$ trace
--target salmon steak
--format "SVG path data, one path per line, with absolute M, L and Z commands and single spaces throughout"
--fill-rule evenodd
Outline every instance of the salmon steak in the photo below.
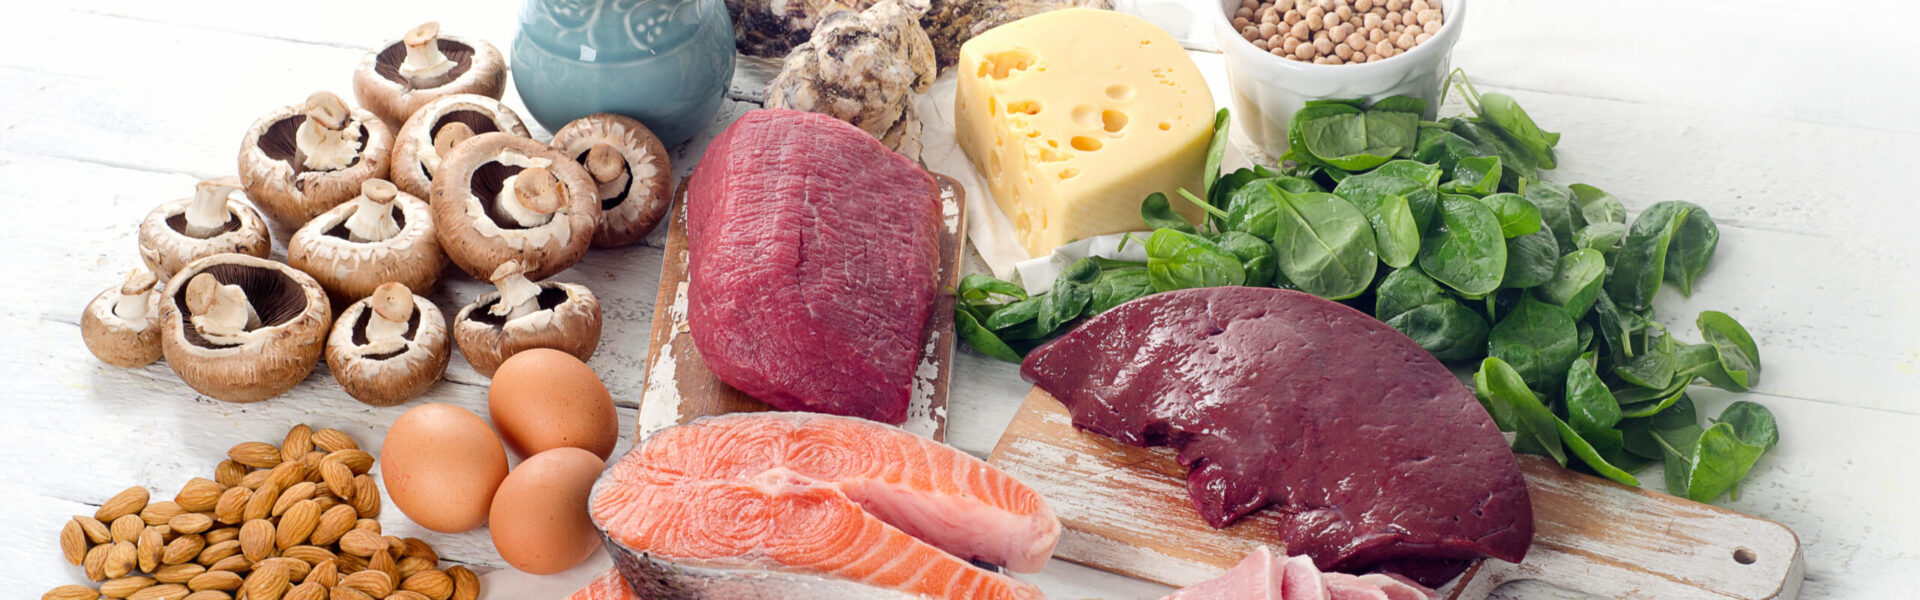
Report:
M 1393 574 L 1373 573 L 1359 576 L 1333 572 L 1320 572 L 1310 557 L 1295 556 L 1277 560 L 1265 546 L 1261 546 L 1221 577 L 1178 590 L 1160 600 L 1437 600 L 1437 593 L 1409 579 Z M 595 598 L 594 600 L 618 600 L 614 598 Z
M 718 415 L 661 430 L 638 444 L 595 483 L 588 508 L 620 572 L 638 598 L 650 600 L 780 599 L 784 600 L 951 599 L 1040 599 L 1039 589 L 969 561 L 993 563 L 1018 572 L 1038 572 L 1051 556 L 1062 526 L 1038 493 L 977 458 L 890 426 L 859 419 L 818 414 L 777 412 Z

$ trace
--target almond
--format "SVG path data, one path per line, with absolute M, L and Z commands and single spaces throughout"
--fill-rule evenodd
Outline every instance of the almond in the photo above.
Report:
M 238 539 L 239 528 L 236 526 L 229 526 L 209 531 L 204 535 L 206 544 L 210 545 L 225 541 L 234 540 Z
M 154 526 L 163 525 L 173 517 L 186 512 L 176 501 L 156 501 L 149 504 L 138 513 L 147 526 Z
M 240 555 L 240 542 L 236 540 L 229 540 L 206 546 L 198 556 L 196 562 L 204 566 L 208 566 L 210 570 L 218 570 L 214 566 L 217 562 L 233 556 Z
M 302 423 L 290 428 L 279 448 L 283 463 L 298 460 L 303 455 L 315 448 L 312 440 L 313 430 L 309 425 Z
M 425 559 L 415 556 L 408 556 L 402 558 L 396 562 L 395 571 L 396 576 L 403 580 L 411 576 L 420 572 L 435 568 L 435 564 Z
M 327 428 L 313 432 L 312 441 L 316 448 L 329 453 L 347 449 L 358 449 L 357 444 L 345 433 L 337 429 Z
M 42 595 L 41 600 L 97 600 L 100 596 L 99 592 L 90 587 L 75 584 L 60 586 L 52 589 Z
M 225 592 L 214 590 L 206 590 L 194 592 L 185 597 L 183 600 L 232 600 L 231 596 Z
M 253 572 L 245 578 L 242 588 L 242 593 L 250 600 L 280 600 L 282 596 L 289 587 L 288 573 L 278 564 L 263 563 L 256 566 Z
M 480 592 L 480 584 L 476 574 L 465 566 L 454 566 L 446 571 L 454 584 L 454 590 L 449 600 L 477 600 Z
M 275 528 L 272 523 L 264 519 L 253 519 L 248 521 L 242 526 L 239 541 L 241 551 L 248 559 L 257 563 L 269 557 L 274 549 Z
M 254 568 L 254 563 L 241 554 L 234 554 L 216 562 L 208 567 L 209 571 L 222 571 L 238 573 L 244 573 Z
M 377 535 L 381 533 L 382 529 L 377 520 L 370 518 L 358 518 L 355 523 L 354 529 L 365 531 Z
M 434 600 L 449 600 L 454 590 L 454 583 L 451 577 L 445 572 L 435 569 L 429 569 L 415 574 L 405 579 L 400 587 L 405 590 L 416 592 Z
M 315 528 L 311 533 L 310 539 L 313 544 L 320 545 L 332 544 L 340 539 L 343 535 L 352 530 L 356 519 L 355 511 L 351 506 L 339 505 L 326 509 L 321 515 Z
M 351 499 L 355 489 L 352 470 L 344 463 L 338 460 L 322 460 L 319 469 L 323 480 L 332 494 L 342 499 Z
M 307 453 L 300 458 L 300 462 L 307 468 L 307 481 L 319 482 L 321 478 L 318 470 L 327 453 L 316 450 Z
M 109 527 L 101 521 L 93 517 L 82 515 L 74 515 L 73 520 L 79 524 L 88 541 L 93 544 L 99 544 L 111 541 L 111 532 Z
M 241 478 L 239 485 L 243 487 L 252 488 L 258 488 L 262 482 L 266 481 L 267 477 L 271 474 L 271 469 L 257 469 L 249 472 Z
M 271 511 L 271 516 L 282 516 L 293 504 L 311 499 L 315 496 L 318 487 L 314 482 L 300 481 L 286 488 L 280 495 Z
M 138 563 L 137 548 L 133 542 L 123 541 L 113 542 L 109 549 L 103 571 L 106 577 L 110 579 L 126 576 L 134 570 Z
M 429 543 L 417 537 L 403 538 L 403 547 L 401 555 L 407 557 L 416 557 L 425 559 L 435 565 L 440 561 L 437 553 Z
M 342 504 L 339 500 L 328 493 L 322 493 L 313 498 L 317 505 L 321 507 L 323 515 L 325 511 Z M 324 485 L 321 489 L 325 490 Z
M 377 518 L 381 509 L 381 499 L 378 489 L 370 476 L 363 474 L 355 477 L 355 491 L 353 496 L 349 501 L 361 518 Z
M 153 577 L 160 583 L 186 583 L 207 571 L 203 566 L 195 564 L 174 564 L 164 566 L 154 573 Z
M 340 550 L 345 553 L 362 557 L 370 557 L 387 548 L 386 541 L 377 534 L 362 530 L 357 529 L 346 532 L 338 541 Z
M 361 571 L 366 569 L 367 563 L 365 558 L 360 557 L 342 552 L 336 556 L 337 571 L 341 576 Z
M 127 600 L 182 600 L 191 593 L 187 587 L 179 584 L 162 584 L 143 589 L 129 596 Z
M 273 557 L 254 566 L 256 570 L 266 565 L 271 565 L 282 570 L 286 573 L 290 583 L 296 583 L 304 581 L 312 569 L 312 565 L 297 559 L 286 557 Z
M 297 545 L 283 550 L 281 555 L 308 563 L 310 565 L 316 565 L 334 558 L 335 554 L 331 551 L 316 545 Z
M 242 513 L 242 518 L 248 521 L 268 518 L 271 514 L 271 509 L 278 498 L 281 488 L 271 482 L 262 482 L 254 491 Z
M 102 504 L 93 517 L 101 522 L 110 523 L 123 516 L 136 514 L 144 508 L 150 499 L 150 493 L 146 488 L 138 486 L 132 486 L 115 495 Z
M 113 542 L 133 542 L 137 540 L 141 532 L 146 526 L 145 522 L 136 514 L 128 514 L 120 517 L 111 522 L 110 529 L 111 538 Z
M 217 520 L 223 523 L 232 524 L 241 522 L 244 510 L 251 498 L 252 489 L 237 486 L 226 489 L 218 499 L 213 512 Z
M 270 470 L 266 481 L 274 484 L 284 492 L 295 485 L 306 481 L 308 470 L 307 466 L 303 463 L 295 461 L 282 463 Z
M 369 569 L 360 571 L 347 575 L 340 580 L 339 586 L 356 589 L 375 598 L 384 598 L 394 592 L 394 585 L 390 575 L 383 571 Z
M 329 593 L 327 588 L 316 583 L 303 583 L 292 588 L 283 596 L 281 600 L 327 600 Z
M 330 558 L 314 564 L 307 577 L 305 582 L 318 583 L 329 588 L 335 587 L 340 577 L 337 564 L 334 559 Z
M 176 534 L 197 534 L 202 533 L 210 529 L 213 523 L 213 519 L 205 513 L 195 512 L 193 513 L 184 513 L 169 520 L 166 525 Z
M 78 519 L 68 521 L 62 529 L 60 536 L 60 543 L 64 556 L 69 563 L 77 566 L 82 564 L 86 553 L 89 548 L 85 531 Z
M 378 600 L 356 589 L 342 586 L 337 586 L 330 589 L 329 600 Z
M 193 591 L 213 590 L 224 591 L 234 591 L 240 589 L 243 579 L 239 574 L 227 571 L 208 571 L 193 578 L 185 584 Z
M 184 534 L 167 543 L 161 554 L 160 563 L 164 565 L 181 565 L 190 561 L 199 556 L 206 546 L 203 536 L 195 534 Z
M 367 570 L 377 570 L 387 573 L 392 580 L 397 582 L 401 579 L 398 574 L 396 565 L 389 550 L 384 549 L 375 553 L 368 559 Z
M 119 599 L 126 598 L 136 592 L 155 585 L 156 581 L 151 578 L 137 575 L 113 579 L 103 583 L 99 590 L 99 594 L 111 598 Z
M 227 486 L 215 481 L 197 477 L 188 481 L 176 496 L 173 502 L 177 504 L 178 508 L 186 512 L 204 512 L 214 510 Z
M 355 449 L 347 449 L 333 452 L 328 455 L 327 459 L 340 461 L 351 469 L 354 474 L 358 475 L 367 473 L 374 464 L 374 457 L 366 451 Z
M 307 541 L 311 533 L 316 529 L 321 513 L 318 503 L 312 500 L 303 500 L 294 504 L 281 518 L 277 528 L 276 543 L 282 549 L 293 547 Z
M 159 527 L 147 527 L 142 531 L 136 544 L 136 553 L 140 572 L 153 572 L 160 566 L 163 551 L 165 547 L 163 531 L 167 527 L 161 526 Z
M 232 460 L 228 459 L 223 461 L 216 466 L 214 480 L 221 485 L 229 487 L 239 485 L 250 468 Z
M 111 544 L 99 544 L 89 549 L 84 558 L 82 566 L 87 577 L 93 581 L 102 581 L 106 579 L 105 570 L 105 565 L 111 550 Z
M 416 592 L 404 590 L 399 590 L 388 596 L 385 600 L 432 600 L 427 596 Z
M 250 441 L 237 444 L 229 450 L 228 455 L 231 460 L 246 466 L 258 469 L 272 468 L 281 463 L 281 455 L 279 449 L 271 444 L 260 442 Z

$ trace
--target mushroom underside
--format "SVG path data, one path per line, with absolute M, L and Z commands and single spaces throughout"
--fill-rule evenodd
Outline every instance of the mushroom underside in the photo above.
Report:
M 503 131 L 495 120 L 493 116 L 476 110 L 464 109 L 458 109 L 443 114 L 429 127 L 428 140 L 436 139 L 443 128 L 450 124 L 457 122 L 466 125 L 476 136 L 482 134 Z M 415 160 L 428 182 L 432 182 L 434 174 L 432 170 Z
M 296 175 L 313 171 L 294 159 L 297 153 L 296 142 L 297 130 L 307 117 L 303 114 L 293 114 L 273 123 L 260 137 L 258 144 L 259 151 L 270 159 L 286 163 L 291 167 Z M 359 164 L 371 136 L 365 125 L 360 123 L 355 123 L 359 134 L 354 158 L 338 171 L 350 170 Z
M 469 319 L 496 328 L 504 327 L 507 320 L 506 316 L 493 314 L 491 308 L 499 303 L 500 299 L 498 295 L 494 296 L 475 308 Z M 550 285 L 542 285 L 542 290 L 536 298 L 540 310 L 551 310 L 565 303 L 570 297 L 568 291 L 558 286 Z
M 409 91 L 415 89 L 404 75 L 400 73 L 399 68 L 406 58 L 407 52 L 405 44 L 398 41 L 389 45 L 380 52 L 375 59 L 374 68 L 375 73 Z M 437 40 L 437 46 L 442 55 L 455 63 L 454 67 L 443 75 L 447 81 L 457 80 L 472 67 L 472 58 L 476 50 L 467 44 L 442 37 Z
M 469 186 L 473 194 L 479 201 L 487 217 L 498 227 L 503 230 L 518 230 L 531 229 L 520 224 L 512 217 L 499 208 L 497 201 L 500 193 L 505 187 L 506 180 L 522 171 L 524 167 L 506 164 L 495 160 L 490 160 L 477 167 L 469 180 Z
M 362 310 L 353 324 L 351 342 L 357 346 L 364 345 L 370 341 L 365 332 L 374 314 L 374 310 Z M 409 341 L 415 340 L 421 323 L 422 311 L 414 310 L 408 320 L 408 327 L 401 337 Z M 372 360 L 385 360 L 397 357 L 406 353 L 408 349 L 404 347 L 398 350 L 384 353 L 362 355 L 358 358 Z
M 240 229 L 242 225 L 242 218 L 231 206 L 227 206 L 225 211 L 228 216 L 227 220 L 214 232 L 200 239 L 208 239 Z M 182 236 L 195 237 L 186 233 L 188 226 L 185 213 L 181 212 L 168 216 L 165 220 L 166 225 L 171 229 Z
M 619 206 L 628 199 L 639 178 L 632 174 L 632 167 L 630 162 L 627 166 L 628 176 L 625 187 L 617 194 L 609 198 L 600 199 L 602 211 L 610 211 Z M 591 151 L 591 147 L 573 157 L 575 162 L 585 165 L 587 161 L 587 156 Z
M 214 264 L 200 271 L 211 275 L 222 284 L 238 285 L 245 291 L 247 300 L 260 318 L 260 328 L 282 325 L 299 317 L 306 309 L 306 295 L 300 284 L 279 269 L 264 269 L 235 264 Z M 190 311 L 180 310 L 182 333 L 187 342 L 197 346 L 213 349 L 226 348 L 234 345 L 214 343 L 204 338 L 192 324 Z M 187 286 L 181 286 L 171 300 L 181 307 L 186 307 Z
M 346 224 L 353 214 L 349 212 L 341 218 L 339 222 L 325 231 L 324 235 L 349 241 L 351 233 Z M 386 205 L 398 228 L 403 234 L 407 223 L 404 210 L 396 203 Z

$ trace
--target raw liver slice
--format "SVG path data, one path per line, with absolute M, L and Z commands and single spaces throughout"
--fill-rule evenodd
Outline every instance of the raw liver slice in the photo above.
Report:
M 859 128 L 823 115 L 770 108 L 748 112 L 714 140 L 689 180 L 687 197 L 689 252 L 688 322 L 701 358 L 721 381 L 777 408 L 861 417 L 894 424 L 903 423 L 936 289 L 939 219 L 938 189 L 931 176 L 905 157 L 889 150 Z
M 1415 575 L 1431 586 L 1458 573 L 1465 560 L 1488 556 L 1518 562 L 1525 554 L 1533 533 L 1531 506 L 1516 461 L 1490 417 L 1455 376 L 1410 339 L 1359 311 L 1306 294 L 1267 288 L 1227 287 L 1183 290 L 1149 296 L 1110 310 L 1027 356 L 1022 375 L 1063 402 L 1078 428 L 1140 446 L 1171 446 L 1189 469 L 1189 492 L 1203 520 L 1218 528 L 1272 504 L 1281 514 L 1280 537 L 1290 554 L 1307 554 L 1323 569 L 1356 572 L 1380 565 Z

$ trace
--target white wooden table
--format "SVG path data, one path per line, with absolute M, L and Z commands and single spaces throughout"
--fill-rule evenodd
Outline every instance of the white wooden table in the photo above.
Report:
M 1865 0 L 1832 7 L 1782 0 L 1475 0 L 1454 59 L 1483 88 L 1511 92 L 1545 126 L 1565 133 L 1554 181 L 1598 184 L 1636 208 L 1669 198 L 1693 201 L 1712 211 L 1724 240 L 1694 299 L 1664 289 L 1657 308 L 1665 323 L 1690 339 L 1696 312 L 1713 308 L 1736 315 L 1755 334 L 1768 368 L 1758 392 L 1740 397 L 1765 403 L 1780 418 L 1783 439 L 1728 506 L 1789 524 L 1802 537 L 1808 567 L 1804 598 L 1920 598 L 1920 521 L 1912 511 L 1920 497 L 1920 251 L 1915 178 L 1920 175 L 1920 58 L 1911 31 L 1920 7 L 1905 0 Z M 275 440 L 296 421 L 341 428 L 370 448 L 405 407 L 371 408 L 348 398 L 321 369 L 294 390 L 269 402 L 233 406 L 193 394 L 163 363 L 128 371 L 98 364 L 81 344 L 77 323 L 83 304 L 137 263 L 135 225 L 156 203 L 189 195 L 196 179 L 233 173 L 240 134 L 259 115 L 325 88 L 350 98 L 350 74 L 363 50 L 427 19 L 507 48 L 519 3 L 337 0 L 315 4 L 123 0 L 13 5 L 0 26 L 0 208 L 1 263 L 0 380 L 10 387 L 0 408 L 0 577 L 7 598 L 26 598 L 84 577 L 61 560 L 56 538 L 63 521 L 137 482 L 169 498 L 188 477 L 207 475 L 229 446 L 241 440 Z M 607 326 L 593 364 L 615 395 L 625 432 L 632 428 L 661 257 L 657 235 L 647 246 L 596 252 L 559 279 L 590 285 L 603 300 Z M 963 352 L 955 372 L 950 442 L 977 455 L 989 451 L 1026 389 L 1012 366 Z M 1057 598 L 1156 599 L 1165 589 L 1057 561 L 1033 580 Z M 484 532 L 440 536 L 413 526 L 389 506 L 382 519 L 389 532 L 426 537 L 448 559 L 488 571 L 504 568 Z M 1125 8 L 1149 17 L 1199 51 L 1214 47 L 1201 13 L 1210 0 L 1137 0 Z M 485 380 L 458 358 L 426 401 L 453 402 L 484 415 Z M 763 73 L 744 68 L 718 122 L 754 107 Z M 486 287 L 450 272 L 451 282 L 434 299 L 454 311 Z M 704 137 L 677 151 L 674 164 L 684 176 L 704 148 Z M 1695 394 L 1712 415 L 1732 397 L 1705 389 Z M 1517 585 L 1505 597 L 1555 597 L 1553 590 Z M 573 588 L 555 580 L 540 595 L 559 598 Z M 1197 59 L 1217 79 L 1218 57 Z

